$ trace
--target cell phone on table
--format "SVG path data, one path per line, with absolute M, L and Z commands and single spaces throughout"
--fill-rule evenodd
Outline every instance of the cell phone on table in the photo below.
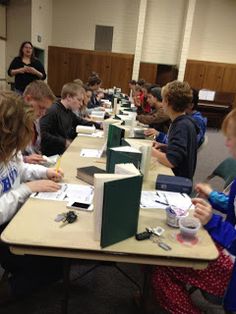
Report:
M 93 204 L 84 203 L 76 201 L 72 201 L 67 204 L 67 208 L 82 210 L 87 211 L 92 211 L 93 209 Z

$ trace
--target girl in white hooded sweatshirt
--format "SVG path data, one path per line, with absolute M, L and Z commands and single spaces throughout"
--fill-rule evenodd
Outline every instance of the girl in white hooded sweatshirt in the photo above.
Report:
M 7 224 L 32 193 L 37 192 L 51 192 L 59 190 L 60 186 L 57 182 L 61 180 L 63 174 L 61 170 L 49 169 L 43 166 L 23 163 L 21 152 L 31 141 L 33 132 L 33 122 L 35 118 L 33 110 L 24 102 L 22 97 L 12 92 L 0 92 L 0 231 L 1 233 Z M 0 241 L 0 264 L 10 274 L 8 278 L 0 283 L 0 304 L 14 297 L 18 297 L 33 291 L 42 286 L 54 280 L 59 279 L 61 271 L 61 260 L 44 257 L 28 256 L 19 256 L 11 254 L 8 246 Z

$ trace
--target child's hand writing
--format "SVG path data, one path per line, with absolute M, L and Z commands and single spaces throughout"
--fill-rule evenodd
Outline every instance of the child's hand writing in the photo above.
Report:
M 47 171 L 47 175 L 48 179 L 52 180 L 56 182 L 57 182 L 61 181 L 64 175 L 63 170 L 59 168 L 60 169 L 50 168 Z
M 35 181 L 27 182 L 26 184 L 30 189 L 33 193 L 36 192 L 54 192 L 58 191 L 61 187 L 60 185 L 50 180 L 37 180 Z
M 212 216 L 213 213 L 211 205 L 202 199 L 200 198 L 194 198 L 193 200 L 192 198 L 192 203 L 195 205 L 194 216 L 195 217 L 199 219 L 202 224 L 203 225 L 207 224 L 210 220 Z

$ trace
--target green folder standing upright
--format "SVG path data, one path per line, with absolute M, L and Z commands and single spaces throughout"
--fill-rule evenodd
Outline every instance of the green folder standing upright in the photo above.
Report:
M 142 186 L 142 177 L 143 176 L 139 175 L 107 182 L 104 183 L 103 204 L 102 219 L 101 238 L 100 243 L 102 248 L 126 239 L 132 236 L 134 236 L 137 231 L 139 213 L 141 192 Z
M 109 125 L 108 135 L 107 144 L 107 149 L 111 148 L 112 147 L 117 147 L 121 145 L 122 138 L 124 138 L 125 134 L 125 130 L 115 125 L 111 124 L 112 125 Z
M 109 173 L 114 173 L 115 165 L 121 163 L 133 163 L 139 170 L 141 163 L 142 157 L 142 153 L 138 149 L 128 146 L 123 146 L 119 147 L 116 147 L 112 148 L 107 151 L 106 170 Z

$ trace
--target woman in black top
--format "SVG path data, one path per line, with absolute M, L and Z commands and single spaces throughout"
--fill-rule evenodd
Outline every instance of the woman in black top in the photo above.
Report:
M 43 80 L 47 77 L 43 66 L 39 60 L 34 56 L 34 49 L 32 43 L 28 41 L 26 41 L 21 44 L 19 51 L 19 55 L 13 59 L 9 67 L 8 72 L 8 76 L 15 76 L 15 91 L 21 94 L 23 93 L 27 85 L 33 81 L 39 79 Z

